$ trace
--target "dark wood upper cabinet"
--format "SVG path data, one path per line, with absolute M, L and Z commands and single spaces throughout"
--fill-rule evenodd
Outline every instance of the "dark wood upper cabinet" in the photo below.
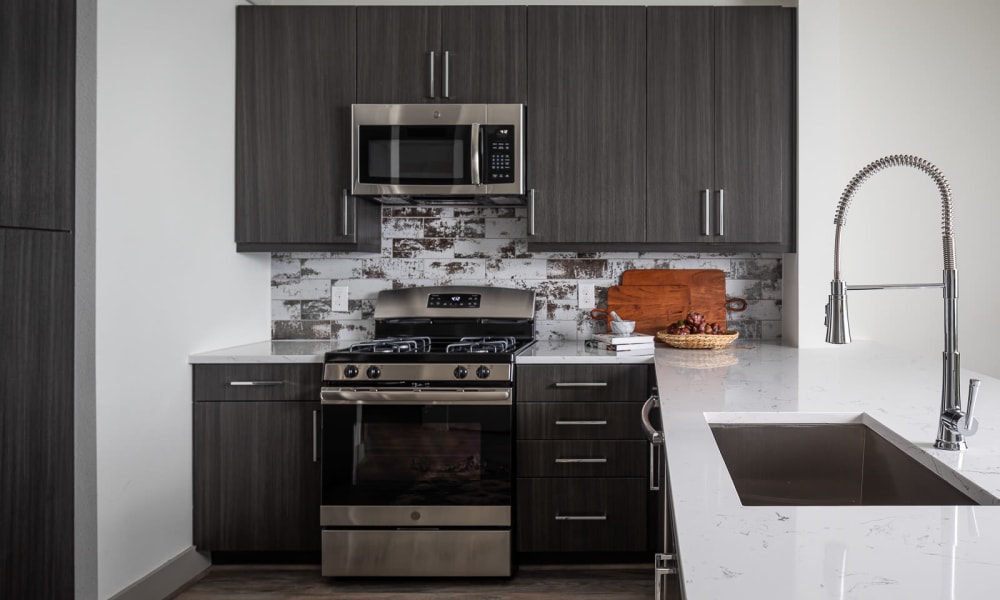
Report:
M 69 231 L 73 229 L 75 114 L 75 67 L 76 35 L 75 2 L 71 0 L 4 1 L 0 21 L 0 163 L 0 227 L 12 227 Z
M 754 249 L 769 251 L 793 250 L 792 216 L 794 204 L 793 179 L 794 10 L 777 7 L 649 7 L 648 12 L 648 135 L 647 140 L 648 242 L 680 244 L 687 248 Z
M 356 11 L 355 7 L 241 6 L 237 8 L 236 123 L 236 249 L 247 251 L 342 250 L 377 251 L 380 247 L 380 207 L 367 200 L 350 197 L 350 107 L 356 97 Z
M 519 103 L 524 101 L 525 75 L 525 6 L 364 6 L 358 8 L 358 103 L 423 103 L 446 102 L 469 103 Z
M 581 244 L 640 243 L 645 240 L 646 203 L 645 148 L 646 126 L 646 36 L 644 7 L 578 6 L 532 6 L 528 8 L 528 119 L 526 165 L 528 186 L 536 191 L 528 241 L 532 249 L 546 250 L 546 244 Z

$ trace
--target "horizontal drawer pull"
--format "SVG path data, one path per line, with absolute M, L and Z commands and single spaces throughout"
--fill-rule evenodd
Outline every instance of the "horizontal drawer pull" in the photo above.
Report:
M 580 425 L 591 426 L 603 426 L 608 424 L 607 420 L 558 420 L 554 422 L 556 425 L 565 426 L 576 426 Z
M 585 388 L 600 387 L 606 387 L 608 386 L 607 382 L 556 382 L 555 387 Z
M 284 381 L 230 381 L 228 385 L 235 386 L 279 386 L 284 384 Z
M 598 458 L 556 458 L 554 463 L 607 463 L 607 458 L 600 457 Z
M 562 515 L 557 513 L 555 516 L 555 520 L 560 521 L 607 521 L 607 514 L 595 515 Z

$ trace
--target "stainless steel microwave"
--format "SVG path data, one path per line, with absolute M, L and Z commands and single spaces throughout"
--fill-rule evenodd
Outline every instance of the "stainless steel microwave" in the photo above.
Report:
M 356 104 L 352 106 L 352 195 L 380 197 L 383 202 L 392 202 L 391 197 L 408 197 L 439 198 L 444 201 L 495 196 L 524 196 L 523 170 L 524 106 L 519 104 Z

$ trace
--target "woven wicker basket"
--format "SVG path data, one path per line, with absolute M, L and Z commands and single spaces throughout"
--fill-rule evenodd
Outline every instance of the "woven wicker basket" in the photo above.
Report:
M 740 336 L 738 331 L 731 330 L 721 334 L 693 334 L 681 335 L 669 334 L 664 331 L 660 331 L 656 333 L 656 338 L 670 346 L 677 348 L 692 349 L 712 349 L 723 348 L 728 346 Z

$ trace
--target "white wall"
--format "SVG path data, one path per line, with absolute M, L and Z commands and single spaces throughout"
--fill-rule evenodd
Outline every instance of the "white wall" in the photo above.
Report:
M 191 547 L 192 502 L 190 353 L 264 339 L 269 337 L 269 255 L 236 253 L 233 238 L 234 88 L 234 2 L 230 0 L 98 0 L 97 89 L 96 343 L 98 534 L 98 586 L 101 599 L 114 594 Z
M 869 162 L 887 154 L 916 154 L 936 164 L 950 181 L 953 192 L 957 265 L 960 273 L 959 328 L 963 366 L 995 375 L 1000 374 L 1000 354 L 994 350 L 991 303 L 1000 292 L 1000 280 L 995 267 L 996 179 L 1000 122 L 995 102 L 1000 93 L 1000 71 L 994 66 L 1000 50 L 995 24 L 1000 23 L 1000 3 L 989 0 L 840 0 L 840 118 L 841 134 L 840 191 L 852 175 Z M 930 178 L 916 170 L 897 168 L 878 174 L 859 190 L 848 214 L 842 262 L 842 275 L 848 284 L 941 281 L 942 258 L 939 196 Z M 927 352 L 942 352 L 943 302 L 939 291 L 851 292 L 852 330 L 856 338 L 872 338 Z M 828 242 L 827 256 L 832 256 L 833 216 L 837 197 L 829 197 L 821 226 L 811 223 L 805 228 Z M 812 310 L 802 305 L 803 314 Z

